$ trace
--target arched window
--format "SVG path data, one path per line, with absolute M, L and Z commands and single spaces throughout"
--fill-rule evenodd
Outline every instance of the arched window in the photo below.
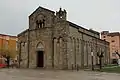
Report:
M 38 14 L 40 15 L 36 16 L 36 28 L 44 28 L 45 26 L 45 16 L 42 14 Z

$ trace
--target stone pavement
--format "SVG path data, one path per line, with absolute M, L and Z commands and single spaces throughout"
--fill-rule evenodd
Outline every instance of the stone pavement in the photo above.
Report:
M 0 80 L 120 80 L 120 74 L 112 73 L 99 72 L 83 71 L 82 70 L 77 72 L 78 71 L 71 71 L 55 70 L 49 70 L 33 69 L 0 69 Z

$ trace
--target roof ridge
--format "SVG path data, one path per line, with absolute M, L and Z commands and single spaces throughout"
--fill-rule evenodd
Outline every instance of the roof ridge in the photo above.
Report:
M 12 37 L 16 37 L 18 36 L 14 36 L 7 34 L 0 34 L 1 37 L 1 35 L 4 36 L 8 36 Z
M 90 30 L 79 25 L 69 21 L 66 21 L 69 23 L 74 25 L 71 25 L 77 28 L 81 28 L 94 33 L 99 34 L 100 34 L 100 33 L 94 30 Z
M 55 12 L 47 8 L 39 6 L 39 7 L 32 12 L 29 16 L 29 17 L 33 14 L 40 8 L 44 9 L 45 10 L 49 11 L 53 13 L 55 13 Z

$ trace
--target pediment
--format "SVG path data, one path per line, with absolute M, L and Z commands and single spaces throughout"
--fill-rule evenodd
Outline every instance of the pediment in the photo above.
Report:
M 38 43 L 36 48 L 37 50 L 38 52 L 39 50 L 44 51 L 44 47 L 42 43 Z

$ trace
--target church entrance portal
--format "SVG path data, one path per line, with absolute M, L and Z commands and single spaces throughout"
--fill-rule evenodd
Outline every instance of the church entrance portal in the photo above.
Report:
M 43 51 L 37 51 L 37 67 L 44 67 L 44 56 Z

